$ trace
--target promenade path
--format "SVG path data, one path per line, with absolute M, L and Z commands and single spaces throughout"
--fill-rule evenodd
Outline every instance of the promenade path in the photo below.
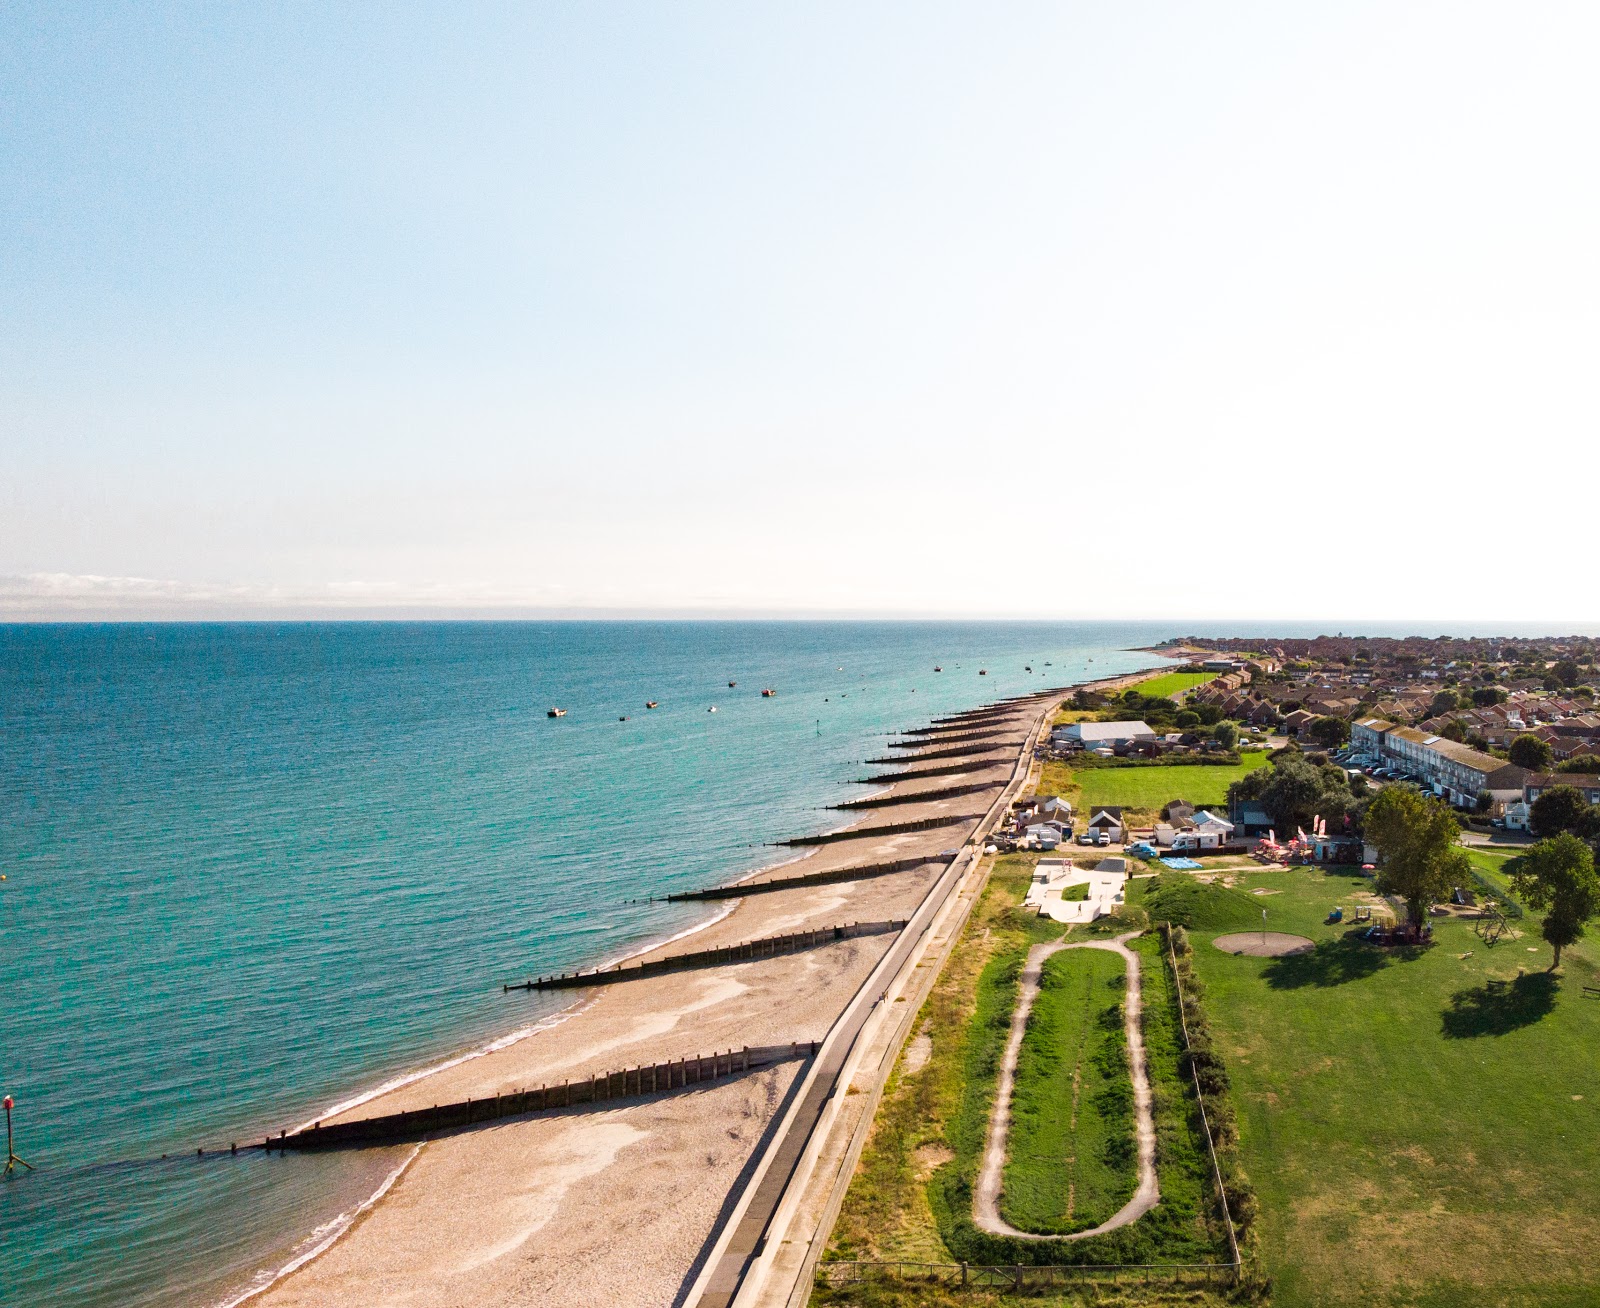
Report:
M 1142 994 L 1139 958 L 1126 944 L 1141 933 L 1129 932 L 1109 940 L 1036 944 L 1029 952 L 1020 978 L 1019 995 L 1001 1065 L 974 1202 L 974 1223 L 989 1233 L 1036 1241 L 1077 1240 L 1115 1230 L 1140 1218 L 1159 1202 L 1151 1087 L 1140 1025 Z M 1044 962 L 1061 949 L 1103 949 L 1121 954 L 1127 967 L 1124 1016 L 1135 1102 L 1139 1181 L 1134 1195 L 1117 1213 L 1091 1229 L 1064 1235 L 1045 1235 L 1023 1231 L 1005 1222 L 998 1211 L 1010 1128 L 1016 1066 L 1028 1019 L 1039 989 Z

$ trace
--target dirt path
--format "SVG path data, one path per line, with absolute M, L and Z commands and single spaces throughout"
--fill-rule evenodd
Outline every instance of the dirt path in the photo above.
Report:
M 1110 940 L 1040 944 L 1030 949 L 1021 975 L 1018 1000 L 1004 1053 L 974 1200 L 975 1225 L 989 1233 L 1031 1240 L 1076 1240 L 1111 1231 L 1139 1219 L 1159 1201 L 1151 1091 L 1140 1023 L 1142 997 L 1139 958 L 1125 943 L 1141 933 L 1130 932 Z M 1135 1194 L 1116 1214 L 1092 1229 L 1065 1235 L 1043 1235 L 1015 1229 L 1001 1218 L 998 1207 L 1010 1128 L 1016 1066 L 1029 1015 L 1039 989 L 1043 964 L 1054 952 L 1071 948 L 1103 949 L 1121 954 L 1126 965 L 1125 1027 L 1135 1101 L 1139 1180 Z

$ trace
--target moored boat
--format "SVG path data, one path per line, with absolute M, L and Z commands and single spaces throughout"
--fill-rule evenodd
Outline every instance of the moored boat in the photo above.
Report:
M 646 702 L 645 708 L 652 709 L 658 707 L 658 701 L 651 700 Z
M 547 710 L 547 717 L 552 719 L 566 716 L 568 711 L 563 708 L 556 708 L 554 707 Z
M 774 697 L 776 692 L 773 688 L 764 688 L 761 693 L 763 697 Z

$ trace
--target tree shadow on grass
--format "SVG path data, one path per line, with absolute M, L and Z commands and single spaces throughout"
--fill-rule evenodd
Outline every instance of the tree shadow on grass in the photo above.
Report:
M 1420 951 L 1414 948 L 1386 947 L 1368 943 L 1359 938 L 1366 926 L 1351 929 L 1338 940 L 1318 942 L 1313 950 L 1274 959 L 1263 971 L 1263 977 L 1272 989 L 1295 989 L 1309 986 L 1330 987 L 1364 979 L 1385 968 L 1398 959 L 1414 958 Z
M 1540 1021 L 1553 1010 L 1560 983 L 1558 978 L 1547 972 L 1518 976 L 1514 981 L 1488 982 L 1481 986 L 1461 990 L 1451 997 L 1450 1005 L 1442 1014 L 1443 1035 L 1453 1039 L 1503 1035 Z

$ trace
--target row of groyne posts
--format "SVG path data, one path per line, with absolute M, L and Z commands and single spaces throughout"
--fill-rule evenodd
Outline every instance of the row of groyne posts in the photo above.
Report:
M 268 1150 L 309 1150 L 405 1141 L 500 1119 L 600 1103 L 645 1094 L 661 1094 L 735 1076 L 757 1068 L 816 1055 L 818 1041 L 801 1041 L 783 1045 L 748 1047 L 595 1074 L 587 1078 L 413 1110 L 336 1123 L 318 1123 L 262 1141 L 256 1148 Z
M 788 1061 L 815 1057 L 821 1042 L 809 1040 L 715 1052 L 594 1074 L 586 1078 L 354 1120 L 309 1125 L 244 1148 L 282 1152 L 360 1146 L 423 1138 L 500 1119 L 594 1105 L 638 1095 L 671 1093 Z M 907 926 L 907 918 L 882 921 L 846 923 L 596 970 L 547 976 L 503 987 L 503 992 L 589 987 L 708 966 L 724 965 L 784 955 L 847 939 L 900 932 Z M 941 853 L 749 883 L 739 883 L 665 896 L 669 901 L 712 900 L 888 875 L 931 864 L 948 864 L 958 853 L 952 849 Z M 784 845 L 817 845 L 839 840 L 935 829 L 972 820 L 965 814 L 792 839 Z M 914 746 L 951 745 L 962 755 L 983 733 L 918 740 Z M 964 724 L 960 720 L 915 731 L 918 737 L 935 736 Z M 974 793 L 986 786 L 950 787 L 950 793 Z M 990 710 L 992 717 L 1015 710 Z M 238 1154 L 237 1143 L 222 1152 Z

